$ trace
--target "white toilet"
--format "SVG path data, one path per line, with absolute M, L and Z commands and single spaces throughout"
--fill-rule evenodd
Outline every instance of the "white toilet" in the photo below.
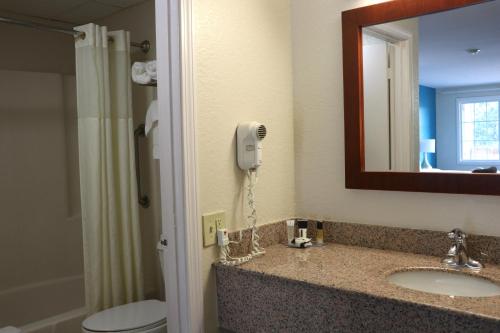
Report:
M 167 333 L 166 310 L 166 303 L 156 300 L 147 300 L 138 302 L 126 304 L 108 309 L 92 315 L 82 322 L 82 333 L 107 332 L 134 333 Z
M 82 333 L 92 333 L 96 332 L 105 333 L 117 332 L 124 333 L 167 333 L 167 321 L 166 316 L 167 310 L 166 303 L 158 300 L 147 300 L 126 304 L 108 309 L 94 314 L 83 321 L 82 328 Z M 159 257 L 162 276 L 164 271 L 164 265 L 162 253 L 163 251 L 163 245 L 158 241 L 157 248 Z

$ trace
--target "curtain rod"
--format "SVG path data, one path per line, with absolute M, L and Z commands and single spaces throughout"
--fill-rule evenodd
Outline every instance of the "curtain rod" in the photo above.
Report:
M 16 25 L 34 29 L 62 33 L 73 36 L 76 38 L 85 38 L 85 32 L 76 31 L 72 29 L 60 28 L 44 24 L 4 17 L 0 17 L 0 23 L 3 23 Z M 145 40 L 139 43 L 137 42 L 129 42 L 132 47 L 140 48 L 143 53 L 148 53 L 151 46 L 149 40 Z

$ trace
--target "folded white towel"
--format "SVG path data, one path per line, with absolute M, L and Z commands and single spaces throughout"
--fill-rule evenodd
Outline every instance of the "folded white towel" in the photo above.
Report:
M 146 64 L 142 62 L 135 62 L 132 67 L 131 72 L 133 81 L 140 84 L 147 84 L 151 82 L 152 80 L 151 76 L 147 73 L 146 68 Z
M 156 81 L 157 79 L 157 73 L 156 60 L 152 60 L 154 61 L 150 61 L 146 62 L 145 67 L 146 71 L 151 78 L 151 79 Z
M 152 154 L 154 159 L 159 159 L 159 137 L 158 130 L 159 132 L 158 125 L 159 117 L 157 100 L 153 100 L 150 104 L 147 111 L 146 115 L 145 124 L 145 132 L 146 136 L 152 138 Z

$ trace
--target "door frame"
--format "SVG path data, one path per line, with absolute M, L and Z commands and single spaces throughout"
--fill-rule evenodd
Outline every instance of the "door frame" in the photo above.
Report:
M 393 23 L 384 23 L 386 24 L 368 27 L 364 27 L 363 32 L 388 43 L 392 49 L 391 59 L 391 89 L 392 91 L 390 105 L 390 133 L 390 141 L 391 171 L 402 171 L 419 172 L 419 128 L 418 79 L 418 59 L 415 59 L 414 54 L 415 50 L 418 50 L 418 39 L 409 31 Z
M 160 155 L 160 170 L 162 217 L 162 240 L 167 241 L 163 251 L 165 292 L 167 303 L 167 323 L 169 332 L 204 332 L 203 291 L 201 276 L 201 227 L 198 208 L 197 160 L 196 137 L 196 116 L 194 108 L 193 56 L 192 47 L 192 0 L 155 0 L 156 23 L 157 62 L 159 82 L 158 87 Z

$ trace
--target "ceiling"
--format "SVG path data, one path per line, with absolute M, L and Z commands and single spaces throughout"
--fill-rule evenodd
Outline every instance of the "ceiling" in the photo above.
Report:
M 440 88 L 500 83 L 500 0 L 496 0 L 478 5 L 420 17 L 419 26 L 419 76 L 420 84 L 435 88 Z M 478 55 L 470 55 L 466 50 L 472 48 L 482 49 Z
M 86 23 L 111 15 L 128 7 L 147 1 L 148 0 L 0 0 L 0 11 L 17 14 L 74 23 Z

